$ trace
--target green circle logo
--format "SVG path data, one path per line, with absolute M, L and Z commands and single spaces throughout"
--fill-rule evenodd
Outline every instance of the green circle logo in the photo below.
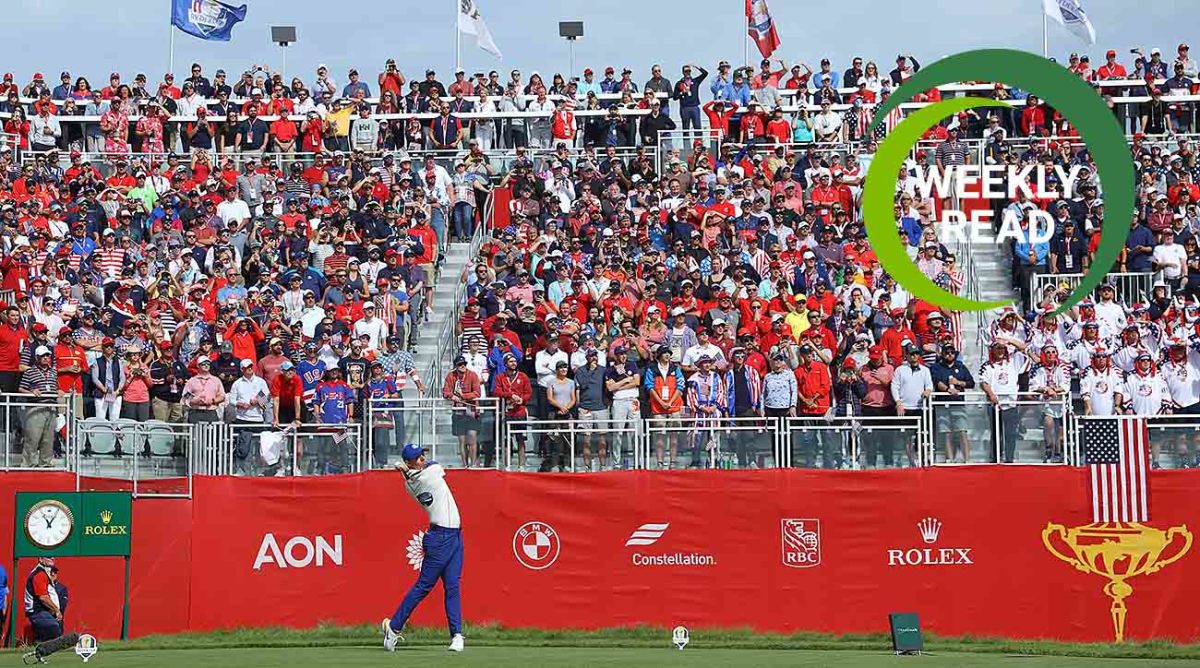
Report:
M 1032 53 L 1006 49 L 968 51 L 935 62 L 916 73 L 877 108 L 872 124 L 872 130 L 896 107 L 921 92 L 942 84 L 981 80 L 1002 83 L 1023 89 L 1045 100 L 1071 120 L 1088 147 L 1105 193 L 1106 214 L 1096 255 L 1087 275 L 1058 309 L 1059 313 L 1073 306 L 1098 286 L 1119 256 L 1133 212 L 1135 175 L 1125 137 L 1112 112 L 1086 81 L 1062 67 Z M 944 308 L 959 311 L 989 310 L 1010 302 L 985 302 L 964 298 L 944 290 L 917 269 L 897 236 L 892 204 L 896 177 L 911 149 L 924 132 L 941 119 L 971 107 L 1013 107 L 1005 101 L 981 98 L 952 98 L 923 107 L 900 122 L 880 144 L 870 166 L 863 193 L 863 213 L 868 237 L 882 267 L 903 287 L 918 298 Z

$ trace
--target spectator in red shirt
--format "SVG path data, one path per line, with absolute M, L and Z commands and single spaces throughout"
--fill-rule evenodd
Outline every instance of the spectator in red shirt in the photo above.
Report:
M 20 379 L 20 368 L 21 354 L 29 339 L 28 333 L 22 324 L 20 311 L 16 306 L 10 306 L 5 311 L 5 322 L 0 325 L 0 391 L 8 393 L 14 393 L 18 391 Z

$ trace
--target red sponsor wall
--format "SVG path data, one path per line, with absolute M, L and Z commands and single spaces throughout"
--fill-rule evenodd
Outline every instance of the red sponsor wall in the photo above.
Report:
M 468 621 L 549 628 L 594 628 L 634 624 L 739 627 L 781 631 L 882 632 L 890 611 L 918 611 L 925 629 L 939 634 L 1110 641 L 1113 633 L 1103 578 L 1079 572 L 1049 554 L 1040 536 L 1049 521 L 1075 527 L 1090 521 L 1086 472 L 1064 468 L 1009 466 L 874 472 L 783 471 L 641 472 L 581 476 L 463 471 L 449 474 L 465 523 L 464 608 Z M 193 499 L 139 499 L 134 503 L 132 635 L 245 626 L 310 626 L 319 622 L 372 623 L 391 613 L 416 576 L 410 561 L 410 541 L 426 524 L 424 513 L 407 497 L 397 474 L 377 472 L 351 476 L 297 479 L 196 478 Z M 1126 636 L 1200 640 L 1195 602 L 1200 595 L 1199 546 L 1158 573 L 1132 578 Z M 62 559 L 62 578 L 71 591 L 70 626 L 109 638 L 119 634 L 122 567 L 121 559 Z M 1152 526 L 1200 528 L 1200 488 L 1196 471 L 1155 471 L 1152 478 Z M 74 478 L 60 474 L 0 474 L 0 551 L 11 548 L 13 491 L 74 489 Z M 420 624 L 444 624 L 440 591 L 435 591 L 413 620 Z M 24 560 L 15 579 L 19 590 L 32 564 Z

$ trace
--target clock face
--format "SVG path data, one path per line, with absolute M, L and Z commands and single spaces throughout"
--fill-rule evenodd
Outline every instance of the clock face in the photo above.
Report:
M 70 537 L 73 527 L 73 517 L 69 508 L 64 504 L 56 500 L 44 500 L 32 505 L 25 519 L 25 532 L 30 541 L 42 549 L 53 549 L 62 545 Z

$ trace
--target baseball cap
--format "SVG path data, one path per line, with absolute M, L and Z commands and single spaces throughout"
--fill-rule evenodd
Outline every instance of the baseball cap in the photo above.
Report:
M 50 349 L 45 346 L 39 346 L 34 353 L 35 357 L 39 357 L 45 355 L 50 355 L 51 353 Z
M 405 445 L 402 451 L 402 458 L 406 461 L 410 461 L 416 459 L 426 452 L 425 448 L 416 444 L 410 443 Z
M 290 370 L 294 368 L 293 362 L 289 361 L 285 361 L 281 364 L 280 369 L 285 370 Z
M 254 362 L 250 359 L 243 359 L 240 364 L 241 368 L 248 368 L 253 366 Z

